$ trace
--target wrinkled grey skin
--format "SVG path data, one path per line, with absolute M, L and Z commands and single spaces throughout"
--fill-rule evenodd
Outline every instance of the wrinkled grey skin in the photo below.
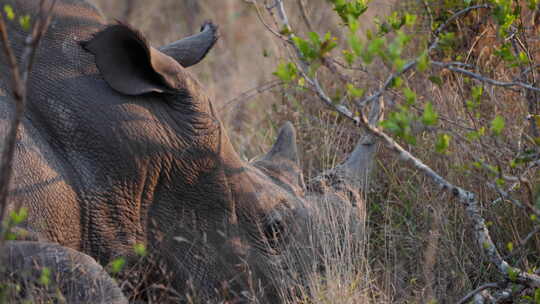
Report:
M 59 0 L 49 29 L 42 41 L 29 81 L 27 110 L 20 129 L 14 164 L 14 175 L 10 196 L 10 208 L 21 204 L 29 209 L 29 218 L 22 227 L 31 232 L 34 240 L 54 243 L 89 255 L 104 265 L 117 256 L 132 257 L 134 244 L 145 244 L 171 271 L 180 293 L 185 290 L 188 279 L 205 294 L 212 294 L 222 282 L 238 276 L 242 265 L 248 264 L 256 280 L 266 283 L 261 274 L 271 250 L 265 243 L 265 238 L 281 230 L 292 231 L 292 224 L 299 222 L 304 212 L 303 185 L 298 163 L 294 131 L 290 124 L 285 125 L 276 144 L 269 153 L 253 164 L 242 161 L 232 147 L 220 121 L 202 87 L 185 68 L 201 59 L 208 50 L 201 51 L 201 46 L 194 46 L 194 55 L 183 45 L 178 53 L 166 47 L 149 51 L 152 56 L 166 56 L 167 83 L 152 83 L 155 79 L 134 80 L 135 85 L 115 88 L 115 70 L 105 75 L 110 64 L 97 68 L 99 48 L 89 43 L 105 26 L 104 18 L 94 6 L 83 0 Z M 9 94 L 9 73 L 3 56 L 0 60 L 0 132 L 6 134 L 14 106 L 5 99 Z M 25 34 L 16 21 L 8 21 L 9 35 L 19 58 Z M 16 13 L 35 15 L 39 0 L 10 0 Z M 127 76 L 146 77 L 138 71 Z M 149 85 L 151 90 L 137 89 Z

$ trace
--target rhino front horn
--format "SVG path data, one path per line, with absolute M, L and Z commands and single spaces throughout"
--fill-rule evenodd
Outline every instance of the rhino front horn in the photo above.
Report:
M 296 141 L 296 132 L 291 122 L 287 122 L 281 127 L 276 141 L 269 152 L 262 159 L 277 162 L 275 161 L 286 160 L 294 162 L 295 164 L 299 164 L 298 151 Z
M 196 64 L 202 60 L 215 44 L 218 39 L 218 27 L 209 20 L 202 25 L 200 33 L 190 36 L 159 48 L 160 51 L 173 58 L 184 67 L 188 67 Z

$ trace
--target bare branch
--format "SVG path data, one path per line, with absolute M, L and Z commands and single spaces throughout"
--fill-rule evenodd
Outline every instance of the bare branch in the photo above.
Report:
M 439 34 L 443 31 L 452 23 L 459 18 L 465 15 L 474 10 L 481 9 L 490 9 L 492 5 L 486 4 L 482 4 L 478 5 L 474 5 L 461 10 L 452 15 L 451 17 L 447 19 L 445 23 L 441 24 L 433 33 L 434 38 L 434 42 L 432 44 L 433 47 L 430 49 L 434 49 L 438 46 L 433 46 L 438 42 L 436 42 L 439 38 Z
M 457 303 L 460 304 L 464 304 L 466 303 L 483 290 L 491 288 L 502 288 L 501 283 L 488 283 L 480 286 L 474 290 L 470 292 Z
M 522 246 L 526 244 L 534 235 L 540 232 L 540 226 L 536 226 L 532 231 L 528 233 L 526 237 L 521 240 L 520 241 L 520 245 Z
M 515 277 L 518 282 L 525 284 L 529 286 L 540 287 L 540 276 L 528 273 L 517 268 L 511 266 L 503 259 L 491 238 L 484 219 L 481 214 L 479 207 L 479 203 L 474 194 L 454 185 L 442 177 L 417 158 L 412 155 L 394 140 L 376 127 L 370 125 L 366 118 L 362 115 L 362 121 L 363 125 L 369 132 L 383 140 L 388 147 L 399 155 L 402 161 L 411 163 L 415 167 L 426 175 L 442 189 L 450 191 L 464 206 L 468 216 L 474 224 L 474 232 L 477 242 L 491 262 L 495 265 L 504 276 L 510 276 Z
M 235 98 L 231 99 L 226 102 L 219 108 L 219 112 L 227 112 L 231 110 L 236 104 L 252 98 L 257 95 L 283 85 L 282 81 L 276 80 L 270 81 L 261 85 L 243 92 Z
M 36 52 L 40 41 L 47 30 L 52 17 L 52 13 L 57 0 L 53 0 L 47 8 L 45 0 L 41 0 L 39 6 L 39 13 L 36 18 L 32 27 L 30 35 L 26 38 L 22 55 L 21 62 L 18 64 L 13 50 L 10 44 L 6 24 L 2 13 L 0 16 L 0 39 L 4 53 L 8 59 L 8 64 L 11 74 L 13 99 L 15 103 L 15 112 L 10 123 L 10 127 L 4 143 L 4 149 L 1 156 L 0 165 L 0 220 L 3 220 L 6 214 L 9 188 L 12 172 L 13 159 L 15 150 L 18 128 L 22 119 L 26 105 L 26 86 L 29 74 L 32 68 Z
M 305 6 L 304 0 L 297 0 L 301 14 L 302 18 L 308 29 L 308 30 L 313 32 L 314 30 L 313 25 L 312 27 L 311 21 L 308 16 L 307 11 L 306 4 Z
M 463 74 L 469 77 L 474 78 L 480 81 L 496 86 L 508 88 L 517 87 L 521 87 L 521 88 L 537 92 L 540 92 L 540 88 L 535 87 L 529 84 L 518 81 L 508 82 L 501 81 L 495 80 L 473 72 L 467 70 L 456 66 L 455 63 L 447 63 L 432 61 L 431 63 L 445 69 L 455 72 Z

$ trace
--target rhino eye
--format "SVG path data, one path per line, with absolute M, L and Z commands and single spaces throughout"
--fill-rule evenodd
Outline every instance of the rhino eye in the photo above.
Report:
M 283 239 L 285 232 L 285 228 L 284 224 L 281 220 L 275 219 L 274 219 L 266 223 L 266 224 L 264 228 L 264 235 L 268 243 L 272 249 L 276 249 L 279 245 Z

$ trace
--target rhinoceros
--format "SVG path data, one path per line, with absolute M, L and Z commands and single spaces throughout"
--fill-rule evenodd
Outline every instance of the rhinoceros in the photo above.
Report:
M 227 283 L 247 272 L 264 289 L 272 281 L 265 277 L 265 268 L 271 266 L 268 260 L 284 249 L 288 238 L 302 230 L 302 221 L 309 217 L 310 208 L 300 167 L 294 129 L 291 123 L 284 124 L 271 151 L 252 162 L 245 161 L 235 152 L 222 123 L 204 88 L 187 69 L 202 60 L 217 40 L 217 27 L 209 22 L 203 25 L 200 33 L 158 48 L 152 47 L 139 31 L 124 23 L 107 24 L 100 11 L 87 0 L 57 0 L 50 26 L 41 42 L 29 80 L 27 108 L 20 127 L 14 162 L 14 174 L 10 190 L 9 211 L 21 205 L 29 210 L 28 219 L 17 228 L 29 233 L 25 240 L 8 242 L 9 269 L 30 265 L 33 257 L 39 258 L 39 264 L 63 272 L 71 265 L 84 268 L 75 275 L 92 279 L 107 287 L 94 292 L 77 292 L 77 288 L 67 288 L 68 302 L 127 302 L 116 284 L 106 275 L 98 264 L 105 265 L 117 257 L 134 258 L 134 247 L 141 244 L 170 272 L 174 287 L 180 295 L 192 286 L 208 299 Z M 11 101 L 10 76 L 5 58 L 0 58 L 0 132 L 6 133 L 15 108 Z M 7 21 L 9 37 L 17 56 L 21 57 L 27 33 L 15 19 Z M 319 178 L 335 184 L 335 172 L 350 172 L 341 176 L 346 180 L 365 170 L 360 167 L 358 157 L 354 154 L 334 172 Z M 38 0 L 9 0 L 16 14 L 34 16 L 38 10 Z

